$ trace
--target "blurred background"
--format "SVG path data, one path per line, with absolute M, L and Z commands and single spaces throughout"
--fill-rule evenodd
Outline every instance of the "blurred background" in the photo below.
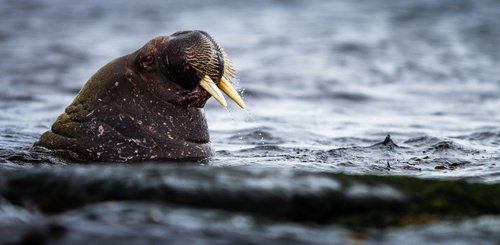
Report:
M 154 1 L 0 0 L 0 169 L 21 169 L 29 167 L 34 163 L 49 164 L 51 159 L 29 154 L 29 148 L 73 99 L 75 95 L 92 74 L 113 58 L 133 52 L 158 35 L 168 35 L 180 30 L 204 30 L 223 46 L 233 61 L 240 78 L 239 83 L 248 106 L 248 113 L 232 105 L 227 112 L 211 99 L 205 108 L 212 142 L 217 154 L 207 165 L 212 166 L 249 166 L 316 171 L 413 175 L 428 178 L 457 178 L 489 183 L 500 183 L 500 2 L 493 0 L 440 0 L 396 1 L 384 0 L 330 1 L 284 0 L 224 1 L 220 0 Z M 443 237 L 462 232 L 463 227 L 444 226 Z M 372 146 L 384 140 L 389 133 L 397 147 Z M 384 238 L 395 243 L 406 236 L 408 230 Z M 433 232 L 423 227 L 419 232 Z

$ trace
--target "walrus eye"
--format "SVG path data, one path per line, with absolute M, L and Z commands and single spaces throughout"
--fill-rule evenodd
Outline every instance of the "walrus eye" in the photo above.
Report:
M 143 63 L 143 67 L 147 67 L 151 66 L 154 62 L 154 56 L 150 55 L 148 55 L 144 58 Z

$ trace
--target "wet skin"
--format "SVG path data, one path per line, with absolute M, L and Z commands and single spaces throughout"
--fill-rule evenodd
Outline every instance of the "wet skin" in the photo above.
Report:
M 201 77 L 186 61 L 186 50 L 197 45 L 200 40 L 210 36 L 202 31 L 187 31 L 154 38 L 137 51 L 113 60 L 97 71 L 84 86 L 73 101 L 57 119 L 52 126 L 51 130 L 44 133 L 34 145 L 34 150 L 48 151 L 74 161 L 95 161 L 118 162 L 183 159 L 203 159 L 212 156 L 213 150 L 210 145 L 207 123 L 202 108 L 211 95 L 198 85 Z M 219 81 L 223 74 L 224 62 L 221 55 L 217 55 L 218 69 L 209 76 L 214 81 Z

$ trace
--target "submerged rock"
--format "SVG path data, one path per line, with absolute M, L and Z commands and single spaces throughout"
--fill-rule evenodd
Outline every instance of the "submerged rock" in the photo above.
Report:
M 391 138 L 389 134 L 388 134 L 383 141 L 375 144 L 371 147 L 384 147 L 389 149 L 398 148 L 400 147 L 396 144 L 394 142 Z

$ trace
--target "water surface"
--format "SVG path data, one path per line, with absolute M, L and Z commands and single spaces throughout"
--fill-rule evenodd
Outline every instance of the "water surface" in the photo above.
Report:
M 479 1 L 455 0 L 396 2 L 387 0 L 367 1 L 254 1 L 250 4 L 246 1 L 149 1 L 138 3 L 134 1 L 0 1 L 0 109 L 0 177 L 12 171 L 31 171 L 35 168 L 52 168 L 65 163 L 43 155 L 29 153 L 29 148 L 72 100 L 83 84 L 95 71 L 113 58 L 135 51 L 153 37 L 187 29 L 206 30 L 227 50 L 237 69 L 249 113 L 232 106 L 227 112 L 211 99 L 205 108 L 212 143 L 218 154 L 203 167 L 243 167 L 320 172 L 370 173 L 386 175 L 407 175 L 428 178 L 464 179 L 486 183 L 500 183 L 500 48 L 500 4 L 496 1 Z M 89 235 L 99 234 L 103 241 L 125 233 L 139 242 L 164 240 L 159 230 L 173 233 L 179 244 L 194 241 L 216 237 L 227 242 L 246 239 L 251 243 L 291 241 L 325 243 L 333 240 L 399 243 L 401 239 L 414 244 L 439 242 L 492 243 L 497 236 L 491 229 L 500 225 L 496 217 L 480 217 L 455 224 L 443 223 L 405 228 L 359 236 L 341 228 L 286 223 L 253 227 L 255 217 L 237 213 L 223 214 L 228 218 L 211 226 L 219 211 L 206 211 L 183 207 L 168 207 L 153 203 L 116 203 L 93 206 L 55 216 L 47 216 L 0 201 L 0 223 L 27 228 L 26 222 L 35 225 L 55 219 L 76 230 L 74 243 Z M 136 232 L 146 226 L 149 212 L 156 212 L 158 222 L 148 226 L 146 234 Z M 91 213 L 103 219 L 90 224 L 82 217 Z M 389 134 L 396 145 L 377 145 Z M 285 181 L 264 174 L 262 178 L 271 184 Z M 67 166 L 68 170 L 86 173 L 86 167 Z M 96 225 L 112 229 L 103 233 Z

